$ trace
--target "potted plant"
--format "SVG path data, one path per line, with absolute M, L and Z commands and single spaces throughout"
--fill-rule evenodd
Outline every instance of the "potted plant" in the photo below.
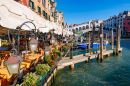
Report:
M 51 59 L 51 56 L 45 56 L 44 59 L 46 62 Z
M 58 57 L 59 57 L 58 54 L 55 53 L 52 58 L 54 61 L 57 61 Z
M 49 66 L 53 67 L 55 65 L 55 61 L 51 59 L 49 60 L 47 61 L 49 62 L 47 62 Z
M 61 53 L 56 47 L 53 51 L 54 55 L 62 56 L 61 55 Z
M 36 67 L 36 74 L 40 75 L 41 76 L 42 76 L 50 70 L 50 66 L 47 64 L 38 64 Z
M 23 82 L 24 80 L 23 85 L 24 86 L 36 86 L 39 80 L 38 79 L 38 78 L 35 73 L 28 73 L 26 77 L 24 77 Z
M 67 46 L 64 45 L 63 47 L 63 51 L 66 52 L 67 50 Z

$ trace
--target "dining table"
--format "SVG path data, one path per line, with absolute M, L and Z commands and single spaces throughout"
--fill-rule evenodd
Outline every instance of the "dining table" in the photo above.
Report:
M 9 74 L 7 67 L 4 65 L 5 66 L 1 65 L 4 67 L 0 68 L 0 86 L 9 86 L 9 82 L 11 78 L 13 75 L 14 74 Z M 27 59 L 24 59 L 21 63 L 20 69 L 22 69 L 24 66 L 26 69 L 26 75 L 28 72 L 30 71 L 28 71 L 33 60 L 35 60 L 37 57 L 37 61 L 35 62 L 38 62 L 38 59 L 43 55 L 39 54 L 29 54 Z

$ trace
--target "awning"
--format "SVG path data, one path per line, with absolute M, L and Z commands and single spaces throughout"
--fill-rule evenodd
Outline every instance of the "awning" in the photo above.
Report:
M 37 28 L 40 27 L 45 27 L 45 26 L 49 27 L 49 22 L 46 20 L 42 18 L 35 13 L 30 9 L 27 7 L 12 0 L 1 0 L 0 3 L 0 20 L 1 18 L 0 23 L 0 25 L 7 28 L 11 28 L 14 29 L 18 26 L 27 21 L 31 21 L 35 24 Z M 32 29 L 34 29 L 34 26 L 31 24 L 26 24 Z M 30 30 L 27 26 L 23 26 L 22 30 L 23 29 L 26 30 Z

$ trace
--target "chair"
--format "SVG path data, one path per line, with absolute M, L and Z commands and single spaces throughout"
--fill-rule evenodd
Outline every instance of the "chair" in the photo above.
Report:
M 42 56 L 38 59 L 38 63 L 44 63 L 44 56 Z
M 13 75 L 9 82 L 10 86 L 15 86 L 17 82 L 18 76 L 16 73 L 15 75 Z
M 30 72 L 34 72 L 35 70 L 37 58 L 34 60 L 33 59 L 33 63 L 32 61 L 29 71 Z
M 24 72 L 25 74 L 26 67 L 22 67 L 24 68 L 20 69 L 18 76 L 17 84 L 21 84 L 23 80 Z

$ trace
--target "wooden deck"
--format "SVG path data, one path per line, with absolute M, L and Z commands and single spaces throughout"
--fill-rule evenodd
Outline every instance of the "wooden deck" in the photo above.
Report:
M 61 69 L 67 66 L 71 66 L 73 69 L 74 65 L 74 64 L 79 63 L 84 61 L 87 62 L 91 59 L 98 58 L 100 54 L 100 52 L 98 51 L 96 52 L 95 52 L 92 54 L 88 54 L 88 53 L 85 55 L 82 54 L 77 56 L 73 56 L 73 59 L 69 59 L 69 57 L 66 58 L 65 56 L 62 60 L 59 61 L 57 68 L 57 70 Z M 114 54 L 115 52 L 115 50 L 109 50 L 105 51 L 104 49 L 103 54 L 103 56 L 109 56 L 110 54 Z M 122 51 L 122 48 L 119 48 L 119 51 Z

